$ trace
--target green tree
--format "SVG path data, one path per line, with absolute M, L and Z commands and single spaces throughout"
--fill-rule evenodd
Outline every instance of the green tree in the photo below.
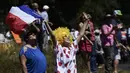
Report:
M 93 22 L 97 23 L 98 24 L 99 24 L 101 20 L 106 13 L 112 13 L 113 10 L 119 8 L 119 6 L 117 0 L 61 0 L 63 1 L 59 0 L 55 0 L 55 1 L 53 0 L 54 5 L 56 9 L 57 10 L 63 15 L 60 15 L 62 20 L 61 21 L 64 19 L 64 23 L 66 21 L 68 24 L 72 26 L 73 25 L 77 22 L 74 22 L 77 20 L 80 14 L 84 11 L 91 14 L 92 16 Z
M 101 20 L 104 16 L 106 13 L 112 13 L 113 11 L 114 10 L 118 8 L 119 8 L 119 6 L 117 2 L 117 0 L 84 0 L 84 5 L 83 3 L 79 9 L 79 12 L 77 13 L 78 15 L 83 11 L 85 11 L 91 14 L 93 18 L 94 21 L 97 22 Z

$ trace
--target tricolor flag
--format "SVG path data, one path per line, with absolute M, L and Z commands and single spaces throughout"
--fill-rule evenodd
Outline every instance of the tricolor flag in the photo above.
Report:
M 33 22 L 38 19 L 42 19 L 42 17 L 30 8 L 26 5 L 21 5 L 23 6 L 12 6 L 6 18 L 6 24 L 8 24 L 11 30 L 15 33 L 19 34 L 23 31 L 21 30 L 25 28 L 28 27 L 28 25 L 29 25 Z

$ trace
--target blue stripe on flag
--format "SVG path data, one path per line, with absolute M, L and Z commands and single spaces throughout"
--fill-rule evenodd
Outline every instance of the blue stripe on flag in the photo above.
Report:
M 30 15 L 31 15 L 36 18 L 43 19 L 41 16 L 42 15 L 40 15 L 27 6 L 25 5 L 21 5 L 23 6 L 19 6 L 20 9 L 26 13 Z

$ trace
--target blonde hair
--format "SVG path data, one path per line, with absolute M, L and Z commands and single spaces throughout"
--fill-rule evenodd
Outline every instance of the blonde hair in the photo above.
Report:
M 72 36 L 69 29 L 66 27 L 59 27 L 53 31 L 54 35 L 55 35 L 56 39 L 58 42 L 58 44 L 62 44 L 64 40 L 64 37 L 70 37 L 70 42 L 72 43 L 73 42 L 72 37 Z

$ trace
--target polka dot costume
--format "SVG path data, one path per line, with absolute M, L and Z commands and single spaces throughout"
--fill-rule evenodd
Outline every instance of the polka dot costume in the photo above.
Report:
M 63 47 L 59 44 L 58 43 L 55 49 L 56 59 L 56 66 L 55 73 L 77 73 L 76 60 L 76 53 L 78 50 L 78 45 L 76 39 L 71 45 L 68 49 L 68 47 Z

